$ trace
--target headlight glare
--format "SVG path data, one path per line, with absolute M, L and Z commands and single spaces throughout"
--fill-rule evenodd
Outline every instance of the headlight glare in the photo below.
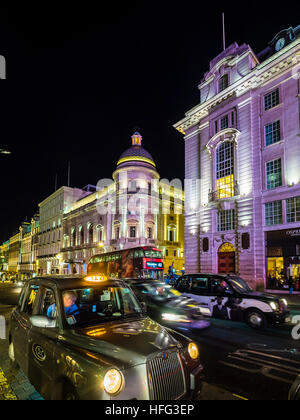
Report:
M 190 344 L 189 342 L 188 350 L 190 357 L 194 360 L 198 359 L 199 357 L 199 351 L 198 347 L 195 343 L 191 342 Z
M 120 393 L 122 389 L 124 384 L 124 380 L 122 374 L 116 369 L 110 369 L 105 375 L 103 385 L 106 392 L 110 395 L 115 395 Z
M 278 304 L 275 302 L 271 302 L 270 304 L 271 308 L 275 311 L 277 311 L 279 308 Z

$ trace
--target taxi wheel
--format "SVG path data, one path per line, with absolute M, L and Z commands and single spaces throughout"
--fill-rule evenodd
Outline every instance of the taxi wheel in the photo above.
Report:
M 266 320 L 265 316 L 261 311 L 253 309 L 254 310 L 249 310 L 246 314 L 246 321 L 247 323 L 251 328 L 259 330 L 260 329 L 264 328 L 265 324 L 266 324 Z

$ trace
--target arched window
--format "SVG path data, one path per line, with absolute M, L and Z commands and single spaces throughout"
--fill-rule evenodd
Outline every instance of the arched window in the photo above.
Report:
M 120 239 L 121 235 L 121 225 L 119 221 L 116 221 L 114 224 L 114 239 L 116 240 Z
M 103 226 L 101 225 L 97 225 L 96 230 L 97 228 L 97 240 L 98 242 L 102 242 L 103 240 Z
M 225 143 L 220 144 L 216 151 L 216 187 L 217 199 L 232 197 L 235 195 L 235 189 L 234 166 L 234 143 L 230 141 L 223 142 Z
M 70 239 L 71 237 L 70 244 L 71 247 L 75 246 L 76 242 L 76 230 L 73 226 L 72 230 L 71 228 L 71 232 Z
M 168 241 L 172 242 L 176 242 L 177 240 L 177 229 L 176 225 L 172 224 L 168 226 Z
M 84 231 L 83 226 L 79 226 L 78 230 L 79 234 L 78 236 L 78 240 L 77 244 L 79 245 L 82 245 L 84 242 Z
M 87 242 L 88 244 L 92 244 L 94 242 L 93 233 L 93 225 L 92 223 L 88 223 L 87 228 Z

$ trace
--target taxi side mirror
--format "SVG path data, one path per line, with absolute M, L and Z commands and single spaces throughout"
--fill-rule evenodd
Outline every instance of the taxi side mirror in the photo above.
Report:
M 45 316 L 33 316 L 29 318 L 32 325 L 33 326 L 39 328 L 55 328 L 56 326 L 56 321 L 55 319 L 51 319 Z

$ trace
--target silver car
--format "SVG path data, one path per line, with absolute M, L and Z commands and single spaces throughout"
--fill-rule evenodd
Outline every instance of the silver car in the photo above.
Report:
M 22 291 L 18 305 L 12 315 L 9 334 L 9 354 L 13 363 L 19 365 L 35 388 L 45 399 L 120 400 L 130 399 L 147 400 L 167 400 L 188 399 L 197 397 L 201 389 L 203 368 L 200 362 L 198 348 L 196 344 L 186 337 L 160 325 L 148 317 L 144 309 L 138 302 L 130 287 L 120 280 L 108 280 L 100 277 L 78 278 L 63 278 L 35 278 L 26 283 Z

